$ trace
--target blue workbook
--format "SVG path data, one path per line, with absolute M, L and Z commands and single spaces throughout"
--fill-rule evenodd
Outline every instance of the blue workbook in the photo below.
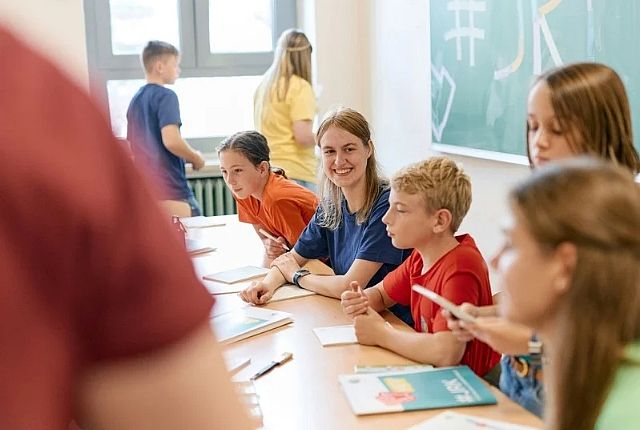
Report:
M 210 321 L 216 333 L 219 342 L 224 343 L 232 343 L 273 329 L 292 322 L 291 314 L 266 308 L 250 306 L 247 306 L 242 308 L 214 316 Z
M 359 415 L 454 407 L 497 404 L 496 399 L 485 383 L 466 366 L 458 366 L 437 369 L 407 372 L 401 371 L 373 374 L 359 374 L 339 375 L 339 381 L 354 413 Z

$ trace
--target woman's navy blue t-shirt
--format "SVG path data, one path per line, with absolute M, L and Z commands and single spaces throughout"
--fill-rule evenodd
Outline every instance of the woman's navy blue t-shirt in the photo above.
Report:
M 361 224 L 356 223 L 356 214 L 349 213 L 346 201 L 343 201 L 342 212 L 342 221 L 338 228 L 334 230 L 319 226 L 317 218 L 321 217 L 322 209 L 320 205 L 314 215 L 296 243 L 294 249 L 301 256 L 308 259 L 329 258 L 330 265 L 337 275 L 343 275 L 347 273 L 353 263 L 357 259 L 382 263 L 381 267 L 374 275 L 366 287 L 375 285 L 382 281 L 386 275 L 400 265 L 410 254 L 412 249 L 402 250 L 394 247 L 386 231 L 386 227 L 382 220 L 389 207 L 389 189 L 381 189 L 367 220 Z M 408 324 L 414 326 L 408 306 L 396 305 L 390 310 Z

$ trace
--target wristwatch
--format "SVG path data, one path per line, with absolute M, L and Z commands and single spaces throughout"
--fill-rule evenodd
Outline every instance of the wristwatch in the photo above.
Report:
M 529 355 L 536 356 L 541 356 L 543 353 L 543 342 L 538 339 L 536 334 L 533 334 L 528 343 L 528 349 Z
M 310 274 L 312 273 L 307 269 L 302 268 L 304 269 L 300 269 L 295 272 L 292 278 L 293 283 L 297 286 L 302 288 L 299 282 L 301 278 Z

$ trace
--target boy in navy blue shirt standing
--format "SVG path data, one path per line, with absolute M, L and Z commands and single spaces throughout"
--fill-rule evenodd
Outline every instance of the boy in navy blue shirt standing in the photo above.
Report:
M 187 182 L 185 172 L 185 162 L 190 162 L 195 170 L 202 168 L 205 163 L 201 153 L 193 149 L 182 137 L 180 133 L 181 120 L 178 98 L 174 91 L 164 86 L 174 83 L 180 73 L 180 57 L 178 49 L 169 43 L 159 41 L 149 41 L 143 50 L 142 59 L 147 83 L 140 88 L 130 103 L 127 113 L 127 138 L 131 145 L 136 163 L 147 170 L 155 184 L 160 187 L 160 199 L 168 202 L 173 207 L 182 207 L 193 216 L 200 215 L 201 211 Z M 187 213 L 173 213 L 177 215 L 190 215 Z

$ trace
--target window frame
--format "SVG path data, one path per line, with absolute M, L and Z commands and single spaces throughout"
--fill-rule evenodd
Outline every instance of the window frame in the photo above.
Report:
M 273 49 L 281 32 L 288 28 L 297 27 L 297 15 L 296 0 L 272 0 L 272 52 L 211 53 L 209 42 L 209 0 L 177 0 L 180 40 L 181 64 L 181 78 L 209 77 L 256 76 L 264 74 L 273 61 Z M 99 99 L 108 102 L 107 81 L 114 80 L 145 79 L 139 55 L 114 55 L 112 51 L 110 5 L 109 0 L 84 0 L 84 6 L 88 64 L 92 83 L 91 93 Z M 225 136 L 212 136 L 203 138 L 187 138 L 190 144 L 201 151 L 210 153 Z

